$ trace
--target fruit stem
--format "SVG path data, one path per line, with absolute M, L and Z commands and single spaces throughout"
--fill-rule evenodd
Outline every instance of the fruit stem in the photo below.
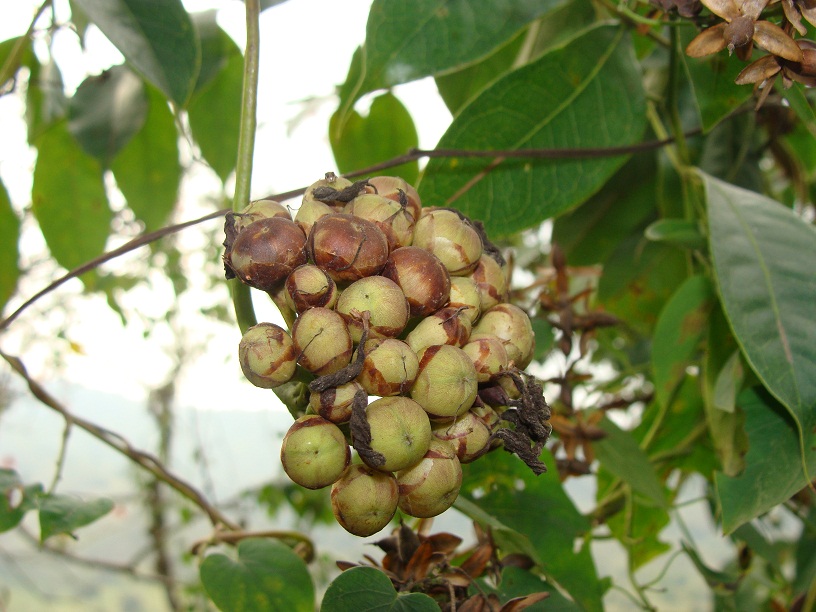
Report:
M 246 0 L 246 28 L 247 38 L 244 59 L 244 68 L 241 117 L 236 166 L 236 181 L 232 207 L 235 212 L 242 209 L 249 203 L 256 125 L 257 93 L 258 84 L 260 35 L 259 26 L 260 5 L 259 0 Z M 230 282 L 231 294 L 238 324 L 242 333 L 257 323 L 249 287 L 235 279 Z

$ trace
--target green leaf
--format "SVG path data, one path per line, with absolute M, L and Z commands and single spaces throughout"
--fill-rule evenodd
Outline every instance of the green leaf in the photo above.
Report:
M 511 69 L 518 58 L 521 49 L 527 35 L 527 28 L 516 35 L 500 48 L 484 59 L 478 62 L 451 73 L 437 76 L 435 80 L 440 95 L 447 107 L 454 116 L 473 98 L 490 83 Z
M 665 303 L 687 276 L 687 265 L 684 253 L 667 245 L 647 241 L 638 233 L 620 243 L 615 251 L 606 262 L 598 287 L 598 299 L 606 310 L 617 316 L 638 333 L 649 336 Z
M 9 196 L 4 184 L 0 180 L 0 313 L 8 300 L 14 293 L 20 272 L 18 262 L 19 251 L 18 246 L 20 234 L 20 221 L 12 208 Z
M 748 449 L 748 441 L 745 431 L 745 415 L 737 406 L 736 399 L 742 387 L 742 381 L 734 379 L 730 381 L 731 388 L 726 390 L 727 380 L 728 364 L 735 361 L 734 355 L 739 355 L 739 350 L 721 308 L 717 306 L 711 314 L 705 355 L 702 364 L 702 398 L 705 410 L 705 416 L 710 436 L 721 464 L 720 471 L 729 476 L 737 476 L 745 467 L 744 457 Z M 726 394 L 733 395 L 733 399 L 725 398 Z
M 680 54 L 685 64 L 692 92 L 704 131 L 708 132 L 752 96 L 751 89 L 743 85 L 737 85 L 734 81 L 745 65 L 737 56 L 720 53 L 713 56 L 696 59 Z M 684 47 L 696 32 L 691 28 L 682 28 L 685 32 Z
M 663 406 L 669 406 L 675 390 L 685 376 L 687 367 L 691 364 L 703 337 L 707 330 L 709 315 L 714 302 L 714 293 L 709 279 L 700 275 L 688 278 L 676 291 L 662 309 L 654 331 L 651 357 L 656 397 Z
M 109 208 L 102 177 L 102 169 L 97 161 L 83 152 L 62 124 L 58 124 L 37 139 L 38 154 L 33 176 L 32 199 L 33 210 L 52 255 L 60 265 L 69 270 L 80 265 L 102 253 L 109 233 L 112 214 Z
M 194 94 L 188 106 L 188 115 L 193 135 L 201 150 L 203 156 L 223 182 L 227 180 L 236 165 L 243 86 L 243 56 L 235 55 L 228 59 L 223 69 L 208 84 Z
M 418 146 L 418 136 L 412 117 L 397 97 L 388 92 L 374 98 L 366 118 L 353 110 L 343 126 L 338 128 L 337 124 L 339 117 L 336 112 L 332 117 L 330 123 L 330 137 L 332 149 L 339 171 L 345 173 L 367 167 L 388 159 L 401 155 Z M 389 169 L 389 174 L 402 177 L 410 184 L 414 184 L 418 176 L 418 163 L 415 161 Z
M 43 495 L 39 501 L 39 517 L 41 533 L 41 542 L 54 535 L 63 534 L 71 534 L 74 530 L 87 525 L 95 521 L 110 512 L 114 506 L 112 501 L 104 498 L 86 502 L 74 497 L 63 495 Z
M 200 50 L 192 21 L 179 0 L 74 0 L 76 4 L 119 50 L 134 68 L 179 106 L 184 106 L 193 89 L 200 65 Z
M 201 65 L 196 82 L 195 91 L 199 91 L 208 84 L 225 68 L 229 59 L 237 55 L 241 55 L 241 51 L 232 39 L 217 23 L 217 10 L 213 9 L 192 14 L 201 49 Z
M 655 181 L 651 178 L 656 170 L 654 155 L 641 154 L 632 157 L 606 184 L 602 189 L 577 208 L 556 218 L 553 228 L 553 241 L 560 245 L 570 265 L 582 266 L 605 262 L 622 241 L 644 224 L 655 212 Z
M 23 62 L 29 68 L 30 72 L 26 94 L 26 108 L 27 136 L 29 144 L 34 144 L 39 136 L 56 122 L 64 117 L 68 108 L 68 101 L 64 93 L 64 87 L 61 73 L 56 63 L 51 59 L 44 64 L 40 64 L 35 54 L 29 49 L 23 54 Z
M 547 0 L 534 2 L 529 0 L 417 0 L 410 2 L 399 0 L 375 0 L 371 7 L 366 28 L 366 40 L 360 69 L 352 68 L 341 92 L 341 107 L 340 116 L 343 120 L 351 110 L 355 101 L 365 93 L 461 67 L 488 55 L 531 21 L 562 4 L 564 0 Z
M 329 585 L 320 608 L 320 612 L 439 612 L 439 605 L 430 597 L 422 593 L 397 593 L 388 577 L 378 569 L 371 567 L 354 567 L 342 573 Z
M 24 486 L 17 473 L 10 469 L 0 468 L 0 533 L 10 530 L 18 525 L 27 511 L 35 508 L 38 495 L 42 492 L 42 486 L 39 484 Z
M 288 547 L 278 540 L 258 539 L 245 539 L 237 545 L 238 561 L 219 553 L 208 555 L 200 566 L 200 578 L 210 598 L 222 612 L 275 612 L 284 610 L 294 612 L 313 612 L 315 595 L 312 580 L 304 561 Z
M 86 78 L 80 85 L 70 102 L 68 114 L 68 129 L 83 149 L 89 154 L 100 160 L 107 167 L 113 158 L 144 125 L 148 109 L 148 102 L 142 80 L 123 64 L 113 67 L 99 75 Z
M 477 505 L 482 511 L 509 528 L 527 537 L 534 548 L 542 570 L 547 578 L 561 585 L 586 610 L 601 610 L 604 584 L 598 577 L 588 545 L 575 546 L 592 529 L 589 520 L 578 512 L 559 481 L 553 457 L 546 449 L 541 457 L 550 471 L 537 477 L 518 458 L 503 451 L 496 451 L 478 461 L 463 466 L 464 477 L 460 495 Z
M 555 335 L 554 328 L 544 318 L 534 316 L 531 320 L 535 341 L 533 360 L 539 362 L 543 362 L 552 349 Z
M 489 527 L 496 543 L 503 553 L 520 553 L 529 557 L 539 566 L 542 562 L 538 551 L 532 544 L 527 536 L 507 526 L 494 516 L 483 510 L 475 503 L 466 497 L 460 495 L 454 502 L 455 508 L 474 521 L 485 527 Z
M 557 611 L 577 611 L 581 609 L 578 605 L 563 596 L 549 583 L 542 581 L 540 577 L 522 568 L 510 566 L 502 567 L 500 582 L 496 593 L 503 604 L 514 598 L 540 592 L 548 592 L 549 596 L 544 600 L 524 609 L 531 612 L 544 611 L 548 612 Z
M 811 138 L 816 137 L 816 112 L 805 94 L 802 90 L 803 86 L 799 83 L 794 82 L 791 87 L 779 87 L 777 88 L 790 105 L 804 126 L 810 134 Z
M 632 569 L 640 568 L 653 559 L 671 549 L 670 545 L 663 541 L 659 537 L 664 528 L 668 526 L 670 519 L 667 509 L 655 506 L 649 502 L 643 503 L 643 498 L 626 495 L 623 508 L 607 518 L 605 522 L 611 533 L 625 548 L 629 557 L 629 564 Z M 597 473 L 599 498 L 609 490 L 612 477 L 611 473 L 602 467 Z
M 111 168 L 118 186 L 136 217 L 144 223 L 146 232 L 158 229 L 164 225 L 176 202 L 182 171 L 179 160 L 178 139 L 174 118 L 164 97 L 156 89 L 148 88 L 148 107 L 146 120 L 142 128 L 112 162 Z
M 645 101 L 629 38 L 622 29 L 611 27 L 598 27 L 502 78 L 486 89 L 459 114 L 440 141 L 439 147 L 450 149 L 586 148 L 627 145 L 639 141 L 645 126 Z M 423 200 L 460 208 L 468 216 L 482 220 L 490 236 L 503 236 L 537 225 L 543 220 L 576 206 L 597 191 L 625 161 L 625 155 L 611 158 L 527 160 L 517 159 L 439 158 L 430 160 L 418 188 Z
M 741 576 L 731 572 L 715 570 L 707 566 L 696 551 L 685 543 L 683 543 L 682 548 L 709 586 L 717 593 L 732 593 L 737 587 Z
M 710 232 L 709 240 L 718 290 L 725 313 L 746 360 L 765 386 L 789 411 L 799 429 L 803 458 L 806 450 L 805 439 L 816 425 L 816 280 L 812 262 L 816 260 L 816 230 L 788 209 L 761 195 L 735 187 L 701 173 L 705 184 Z
M 632 434 L 619 428 L 614 422 L 605 417 L 599 422 L 598 427 L 606 433 L 606 437 L 592 444 L 599 461 L 604 468 L 628 484 L 634 492 L 638 493 L 658 506 L 665 507 L 667 503 L 662 484 L 656 475 L 647 455 L 640 447 Z
M 738 399 L 738 405 L 745 414 L 745 429 L 749 442 L 749 449 L 745 459 L 746 468 L 739 476 L 732 478 L 720 473 L 715 476 L 718 498 L 722 513 L 722 524 L 724 533 L 730 533 L 743 524 L 763 514 L 789 498 L 807 485 L 809 480 L 802 468 L 797 425 L 782 405 L 760 388 L 745 390 Z M 812 430 L 808 430 L 805 457 L 810 475 L 816 471 L 816 454 Z
M 649 225 L 645 230 L 644 234 L 647 239 L 657 242 L 661 242 L 680 247 L 696 250 L 700 250 L 704 248 L 706 244 L 705 238 L 700 230 L 699 224 L 695 221 L 680 219 L 660 219 Z

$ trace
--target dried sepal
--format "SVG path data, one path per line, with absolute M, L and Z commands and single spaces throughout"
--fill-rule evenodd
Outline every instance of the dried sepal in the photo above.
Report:
M 723 33 L 728 23 L 721 23 L 700 32 L 686 47 L 685 52 L 689 57 L 698 58 L 719 52 L 726 48 L 727 43 L 724 37 Z
M 754 27 L 753 39 L 758 46 L 775 55 L 796 62 L 801 62 L 803 58 L 802 51 L 795 41 L 780 27 L 766 21 L 757 21 Z
M 741 71 L 735 80 L 735 83 L 740 85 L 749 84 L 758 84 L 770 78 L 778 73 L 782 68 L 777 58 L 773 55 L 766 55 L 757 60 L 749 65 Z
M 739 9 L 736 0 L 701 0 L 703 5 L 720 18 L 729 20 L 739 14 Z
M 803 15 L 795 4 L 793 0 L 781 0 L 785 16 L 788 21 L 796 30 L 800 35 L 804 36 L 807 32 L 801 21 Z

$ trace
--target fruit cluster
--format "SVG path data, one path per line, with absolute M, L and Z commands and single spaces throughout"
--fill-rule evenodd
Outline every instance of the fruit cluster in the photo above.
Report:
M 353 535 L 368 536 L 384 528 L 398 509 L 414 517 L 432 517 L 446 510 L 456 500 L 462 480 L 462 465 L 501 445 L 518 455 L 539 474 L 546 469 L 537 458 L 550 432 L 549 411 L 538 382 L 522 373 L 533 357 L 534 337 L 529 317 L 522 309 L 507 302 L 508 276 L 502 253 L 485 237 L 482 227 L 450 208 L 422 207 L 416 190 L 400 178 L 383 176 L 354 183 L 330 174 L 308 188 L 293 220 L 288 209 L 272 199 L 253 202 L 242 212 L 227 215 L 224 263 L 227 275 L 270 294 L 279 305 L 285 303 L 295 316 L 290 332 L 270 322 L 248 328 L 238 347 L 243 374 L 256 386 L 273 389 L 293 380 L 307 380 L 310 393 L 307 413 L 297 418 L 283 440 L 280 459 L 289 478 L 310 490 L 331 485 L 331 504 L 338 522 Z M 350 445 L 362 461 L 352 463 Z

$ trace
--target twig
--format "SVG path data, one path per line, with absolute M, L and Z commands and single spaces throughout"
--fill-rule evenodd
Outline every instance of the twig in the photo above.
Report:
M 31 21 L 26 34 L 18 39 L 0 70 L 0 87 L 10 78 L 15 67 L 19 61 L 25 47 L 30 38 L 37 21 L 52 2 L 52 0 L 45 0 L 37 10 Z
M 216 508 L 211 505 L 201 493 L 188 483 L 169 471 L 156 457 L 134 447 L 120 435 L 74 415 L 41 385 L 29 375 L 24 365 L 20 359 L 0 351 L 0 355 L 26 382 L 31 392 L 39 401 L 57 412 L 75 425 L 119 452 L 191 501 L 205 512 L 214 526 L 222 526 L 231 530 L 240 530 L 239 526 L 225 516 Z

